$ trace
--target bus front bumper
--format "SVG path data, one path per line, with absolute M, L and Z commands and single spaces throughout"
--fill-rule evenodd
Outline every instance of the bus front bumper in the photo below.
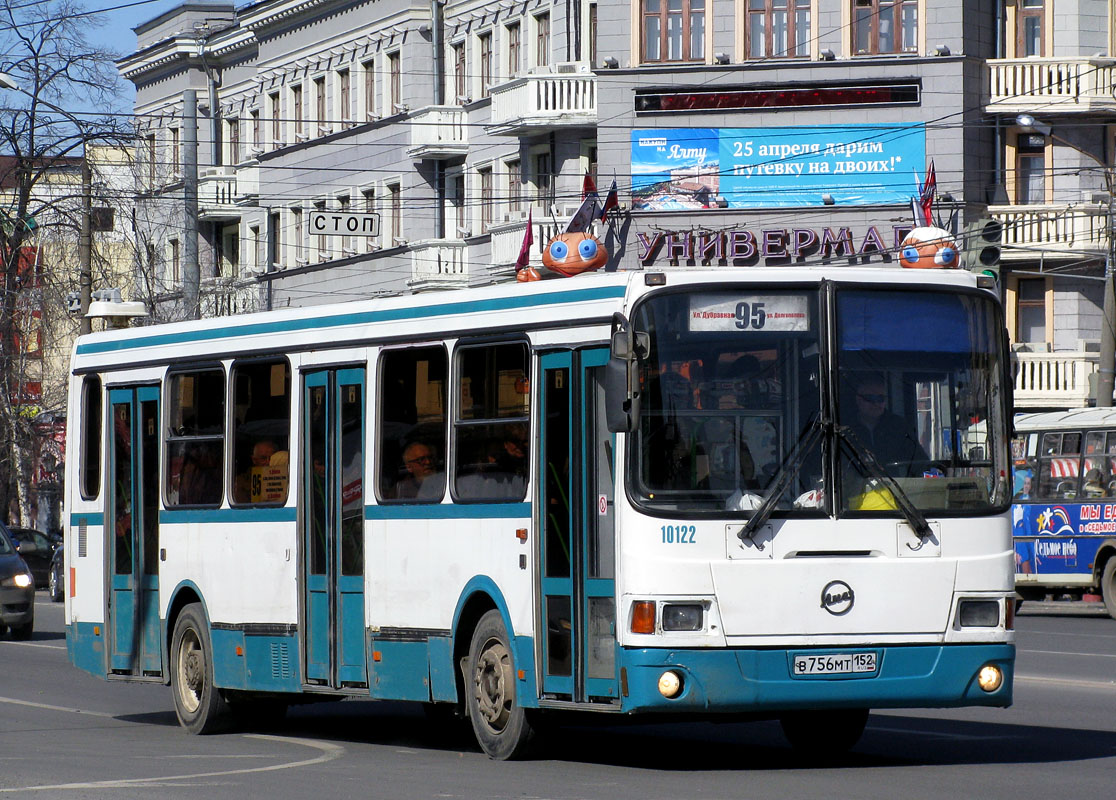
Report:
M 983 706 L 1011 706 L 1015 648 L 1013 644 L 986 644 L 978 645 L 925 645 L 825 648 L 705 650 L 655 649 L 621 649 L 621 683 L 622 709 L 627 712 L 685 712 L 706 711 L 712 713 L 771 712 L 800 709 L 845 708 L 902 708 Z M 875 653 L 874 670 L 857 673 L 829 674 L 794 674 L 809 669 L 849 665 L 849 656 L 858 655 L 863 669 L 866 653 Z M 988 692 L 977 682 L 983 668 L 994 666 L 1002 680 L 998 688 Z M 665 697 L 659 686 L 674 687 L 676 678 L 680 687 L 672 697 Z

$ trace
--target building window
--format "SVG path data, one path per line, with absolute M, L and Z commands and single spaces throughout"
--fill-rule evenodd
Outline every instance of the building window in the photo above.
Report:
M 366 188 L 361 191 L 363 206 L 363 211 L 367 213 L 376 213 L 376 197 L 374 188 Z M 364 237 L 365 249 L 368 252 L 374 251 L 376 246 L 375 237 L 371 236 Z
M 463 238 L 469 234 L 466 216 L 466 184 L 464 174 L 460 173 L 452 177 L 452 193 L 451 200 L 454 210 L 454 223 L 456 227 L 453 238 Z
M 535 62 L 538 67 L 546 67 L 549 63 L 550 35 L 550 15 L 548 14 L 541 14 L 535 17 L 536 26 L 535 49 Z
M 395 52 L 388 55 L 389 89 L 389 101 L 392 114 L 403 112 L 405 110 L 402 104 L 401 85 L 401 65 L 399 52 Z
M 331 130 L 326 113 L 326 84 L 324 76 L 313 80 L 315 99 L 316 136 L 320 136 L 329 134 Z
M 466 82 L 466 50 L 464 42 L 452 46 L 454 69 L 453 74 L 454 86 L 453 84 L 454 98 L 454 103 L 457 104 L 468 102 Z
M 508 181 L 509 212 L 518 212 L 522 210 L 522 176 L 521 163 L 519 158 L 506 162 Z
M 481 232 L 487 232 L 493 221 L 493 208 L 494 196 L 493 175 L 491 167 L 478 170 Z
M 588 60 L 591 65 L 598 65 L 597 42 L 597 3 L 590 3 L 588 10 L 588 30 L 589 34 L 588 51 Z
M 535 170 L 536 202 L 546 208 L 553 204 L 555 199 L 551 152 L 546 151 L 535 154 Z
M 521 40 L 520 38 L 521 26 L 518 22 L 507 26 L 508 75 L 507 76 L 509 80 L 515 77 L 521 68 L 520 60 L 521 56 Z
M 171 239 L 168 244 L 171 286 L 177 286 L 181 280 L 181 251 L 179 239 Z
M 170 164 L 172 176 L 177 176 L 181 174 L 181 150 L 180 131 L 177 127 L 169 129 L 170 139 Z
M 1046 341 L 1046 281 L 1042 278 L 1019 278 L 1017 288 L 1017 319 L 1016 342 L 1041 343 Z
M 147 134 L 143 140 L 143 146 L 141 156 L 141 162 L 145 168 L 148 186 L 154 188 L 157 176 L 157 164 L 156 139 L 155 134 Z
M 275 267 L 281 267 L 282 251 L 281 216 L 277 211 L 269 215 L 269 250 L 268 257 L 269 263 Z
M 350 82 L 350 71 L 346 69 L 338 72 L 339 110 L 339 115 L 342 123 L 348 123 L 352 121 L 351 97 Z
M 254 109 L 250 111 L 250 117 L 252 132 L 252 147 L 257 153 L 262 152 L 262 134 L 260 113 L 258 109 Z
M 492 57 L 493 59 L 492 46 L 492 36 L 490 32 L 480 36 L 478 41 L 480 60 L 479 69 L 480 85 L 480 97 L 484 98 L 489 96 L 489 89 L 492 82 L 493 71 Z
M 643 62 L 704 61 L 705 12 L 705 0 L 643 0 Z
M 294 141 L 301 141 L 307 138 L 305 134 L 303 116 L 303 91 L 301 85 L 294 85 L 291 90 L 292 109 L 293 121 Z
M 277 148 L 282 146 L 281 130 L 280 99 L 279 93 L 277 92 L 269 96 L 271 120 L 271 127 L 272 147 Z
M 1021 0 L 1016 10 L 1016 57 L 1041 57 L 1045 55 L 1044 43 L 1045 39 L 1044 30 L 1045 0 Z
M 809 55 L 810 31 L 810 0 L 748 0 L 747 31 L 747 57 L 753 59 L 775 57 L 797 57 Z
M 911 52 L 917 52 L 918 0 L 854 0 L 854 49 L 857 54 L 881 54 Z
M 229 161 L 234 164 L 238 163 L 242 160 L 242 156 L 240 142 L 240 119 L 229 119 L 228 125 Z
M 262 249 L 263 243 L 261 235 L 261 229 L 257 226 L 249 226 L 249 236 L 252 250 L 251 255 L 253 263 L 253 268 L 257 271 L 261 272 L 265 271 L 264 254 Z
M 1045 202 L 1045 137 L 1038 134 L 1021 134 L 1018 139 L 1016 155 L 1016 204 L 1041 204 Z
M 306 262 L 306 260 L 303 250 L 303 220 L 302 209 L 296 207 L 290 209 L 291 215 L 292 239 L 293 250 L 296 263 Z
M 318 233 L 315 238 L 316 261 L 328 261 L 330 257 L 329 251 L 330 247 L 329 237 Z M 313 211 L 323 213 L 326 211 L 326 202 L 323 200 L 313 202 Z
M 365 61 L 361 64 L 363 79 L 363 100 L 366 118 L 370 120 L 376 119 L 375 88 L 375 79 L 374 60 Z
M 389 234 L 389 247 L 400 246 L 406 242 L 402 236 L 401 187 L 399 183 L 387 185 L 390 228 Z

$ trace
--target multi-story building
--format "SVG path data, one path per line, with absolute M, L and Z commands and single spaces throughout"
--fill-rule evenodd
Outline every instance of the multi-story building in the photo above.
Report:
M 1005 222 L 1003 282 L 1012 338 L 1020 344 L 1017 398 L 1025 408 L 1086 404 L 1100 328 L 1105 258 L 1110 245 L 1113 135 L 1112 59 L 1112 0 L 1058 0 L 1020 0 L 739 0 L 733 3 L 681 0 L 380 3 L 264 0 L 248 6 L 187 2 L 137 28 L 138 50 L 119 64 L 137 88 L 136 115 L 145 168 L 140 217 L 152 232 L 147 261 L 158 274 L 157 298 L 172 305 L 182 288 L 184 147 L 198 139 L 202 295 L 209 313 L 310 304 L 390 292 L 436 289 L 509 279 L 530 217 L 535 227 L 533 259 L 580 202 L 586 173 L 604 190 L 616 180 L 623 207 L 598 232 L 611 253 L 609 268 L 742 267 L 823 261 L 849 264 L 894 262 L 897 244 L 914 223 L 909 204 L 930 161 L 936 166 L 940 216 L 961 236 L 968 222 L 990 216 Z M 376 211 L 380 222 L 376 236 L 327 235 L 311 229 L 310 218 L 317 211 Z M 182 109 L 187 89 L 198 97 L 197 133 L 187 131 Z

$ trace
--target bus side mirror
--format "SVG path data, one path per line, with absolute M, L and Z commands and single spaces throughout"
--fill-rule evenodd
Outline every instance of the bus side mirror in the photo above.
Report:
M 638 399 L 629 390 L 629 376 L 632 362 L 624 358 L 612 357 L 605 366 L 604 386 L 605 390 L 605 413 L 607 429 L 612 433 L 629 432 L 633 429 L 638 410 Z

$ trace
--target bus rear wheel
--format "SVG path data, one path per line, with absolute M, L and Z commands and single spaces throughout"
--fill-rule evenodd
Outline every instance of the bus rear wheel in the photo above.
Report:
M 1102 595 L 1105 606 L 1107 611 L 1112 618 L 1116 620 L 1116 554 L 1109 557 L 1104 569 L 1101 583 Z
M 796 751 L 813 758 L 833 757 L 845 753 L 859 741 L 865 728 L 869 713 L 869 709 L 838 709 L 834 710 L 803 711 L 789 712 L 780 718 L 781 727 L 788 741 Z
M 499 612 L 491 610 L 481 618 L 473 634 L 464 676 L 467 712 L 476 738 L 483 751 L 491 758 L 498 760 L 515 759 L 523 755 L 534 733 L 522 707 L 517 700 L 517 684 L 515 666 L 508 635 Z
M 227 722 L 227 706 L 214 684 L 212 648 L 205 616 L 200 604 L 196 603 L 184 607 L 176 622 L 172 639 L 171 656 L 171 684 L 176 713 L 181 726 L 193 734 L 205 734 L 219 731 Z

